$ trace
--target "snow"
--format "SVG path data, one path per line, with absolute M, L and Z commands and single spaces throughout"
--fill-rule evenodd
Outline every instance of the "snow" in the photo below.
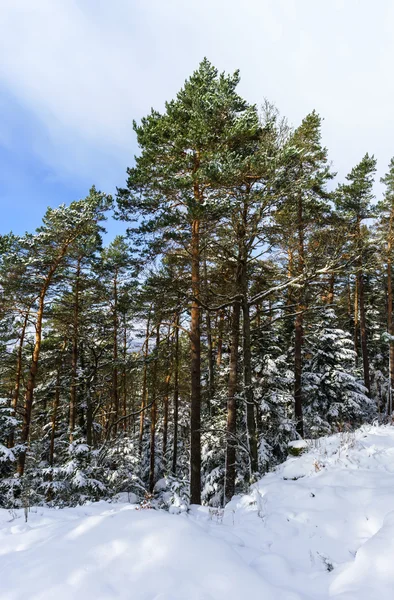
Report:
M 188 513 L 176 514 L 139 508 L 133 504 L 100 502 L 80 507 L 58 510 L 40 507 L 31 509 L 26 524 L 23 511 L 0 510 L 0 600 L 63 600 L 73 598 L 88 600 L 236 600 L 254 598 L 269 600 L 392 600 L 394 585 L 394 426 L 362 427 L 355 434 L 345 433 L 308 443 L 308 451 L 298 457 L 292 457 L 253 486 L 249 494 L 233 498 L 224 510 L 193 506 Z

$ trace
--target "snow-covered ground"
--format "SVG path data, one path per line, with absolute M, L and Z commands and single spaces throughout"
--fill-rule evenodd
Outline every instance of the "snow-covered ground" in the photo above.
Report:
M 0 510 L 0 600 L 169 600 L 315 600 L 331 598 L 338 600 L 394 600 L 394 426 L 361 428 L 356 434 L 337 435 L 316 442 L 305 455 L 290 459 L 254 486 L 250 494 L 234 498 L 222 513 L 194 506 L 189 514 L 175 515 L 157 511 L 136 509 L 134 505 L 103 503 L 63 510 L 32 508 L 26 524 L 23 511 Z

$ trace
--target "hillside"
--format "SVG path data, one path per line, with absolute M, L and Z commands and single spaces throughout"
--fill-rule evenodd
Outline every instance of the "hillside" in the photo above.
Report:
M 138 600 L 238 600 L 242 598 L 263 598 L 267 600 L 317 600 L 331 598 L 342 600 L 391 600 L 394 578 L 394 427 L 362 427 L 354 434 L 340 434 L 318 440 L 300 457 L 290 458 L 277 469 L 260 480 L 247 495 L 235 497 L 223 511 L 193 506 L 189 513 L 178 515 L 140 508 L 135 505 L 100 502 L 80 507 L 63 509 L 31 508 L 27 524 L 22 510 L 0 512 L 0 561 L 1 575 L 0 600 L 60 600 L 74 598 L 89 600 L 133 599 Z

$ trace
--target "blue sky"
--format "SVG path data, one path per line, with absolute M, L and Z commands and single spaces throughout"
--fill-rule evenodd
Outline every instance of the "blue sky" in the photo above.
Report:
M 391 75 L 394 56 L 394 4 L 388 0 L 287 0 L 201 0 L 197 3 L 178 0 L 0 0 L 0 205 L 1 209 L 0 234 L 12 230 L 19 233 L 38 227 L 45 208 L 85 196 L 93 183 L 102 190 L 112 192 L 124 183 L 126 166 L 131 164 L 137 150 L 131 120 L 140 118 L 153 107 L 161 109 L 165 100 L 171 98 L 205 55 L 221 70 L 241 70 L 240 92 L 251 102 L 259 104 L 266 96 L 295 125 L 314 108 L 324 117 L 323 134 L 334 167 L 341 179 L 367 151 L 378 157 L 379 179 L 394 152 L 394 81 Z M 109 236 L 124 230 L 124 224 L 108 222 Z

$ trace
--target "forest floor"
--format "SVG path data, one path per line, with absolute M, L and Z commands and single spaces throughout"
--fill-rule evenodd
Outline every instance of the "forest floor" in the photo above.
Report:
M 394 426 L 362 427 L 354 434 L 341 434 L 318 440 L 301 457 L 291 458 L 252 487 L 250 494 L 236 497 L 222 512 L 193 506 L 188 514 L 175 515 L 162 511 L 139 509 L 134 505 L 100 502 L 81 507 L 58 510 L 40 507 L 31 509 L 26 523 L 23 511 L 0 510 L 0 600 L 127 600 L 238 600 L 249 599 L 276 600 L 392 600 L 394 596 Z

